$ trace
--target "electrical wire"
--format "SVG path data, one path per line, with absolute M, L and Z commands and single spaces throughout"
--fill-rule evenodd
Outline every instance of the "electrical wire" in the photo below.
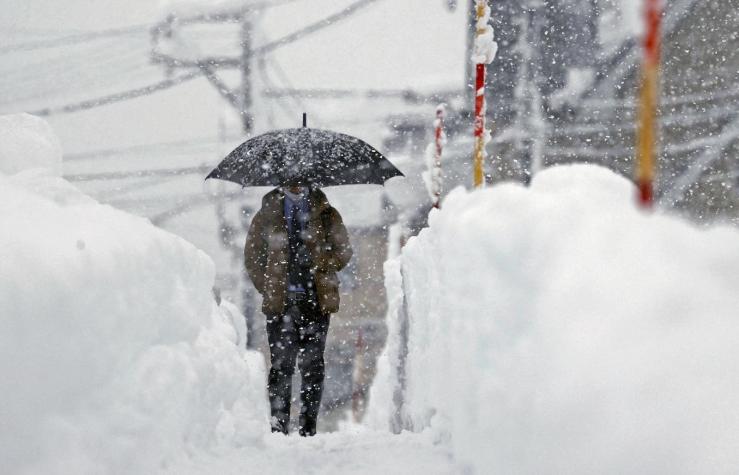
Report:
M 254 54 L 263 55 L 271 52 L 277 49 L 330 26 L 333 26 L 339 22 L 351 16 L 360 10 L 378 1 L 379 0 L 358 0 L 341 11 L 336 13 L 276 40 L 254 49 Z
M 69 154 L 64 154 L 64 161 L 80 161 L 92 159 L 115 157 L 127 154 L 152 152 L 150 153 L 159 153 L 162 149 L 173 148 L 181 148 L 194 145 L 198 146 L 209 147 L 220 143 L 223 141 L 236 141 L 242 137 L 233 135 L 224 138 L 212 137 L 203 137 L 177 141 L 152 143 L 91 151 Z
M 49 80 L 44 82 L 26 83 L 23 89 L 3 93 L 3 104 L 9 104 L 55 97 L 63 93 L 67 95 L 75 89 L 88 95 L 92 92 L 121 85 L 129 86 L 136 83 L 148 83 L 160 78 L 162 73 L 158 68 L 152 68 L 145 62 L 135 60 L 117 62 L 108 67 L 104 73 L 98 74 L 85 74 L 81 71 L 67 71 L 56 74 L 49 74 Z M 21 80 L 20 84 L 24 84 Z
M 294 86 L 280 64 L 276 57 L 272 56 L 270 59 L 270 64 L 279 77 L 282 83 L 287 87 L 292 89 Z M 312 117 L 311 122 L 320 126 L 322 122 L 320 117 L 316 115 L 314 111 L 309 110 L 309 109 L 301 97 L 297 96 L 292 96 L 292 99 L 300 110 L 307 113 L 309 117 Z
M 161 77 L 161 70 L 150 65 L 143 54 L 131 50 L 125 44 L 122 48 L 109 50 L 105 53 L 48 62 L 40 67 L 30 69 L 34 71 L 31 75 L 28 71 L 29 67 L 22 64 L 17 74 L 3 74 L 0 78 L 1 103 L 6 104 L 47 97 L 63 92 L 67 93 L 72 89 L 77 89 L 89 95 L 91 89 L 101 86 L 109 86 L 122 83 L 130 84 L 134 79 L 142 79 L 146 75 L 146 83 Z
M 75 71 L 87 68 L 104 73 L 107 69 L 107 64 L 132 57 L 140 58 L 145 60 L 148 56 L 148 44 L 136 45 L 129 42 L 117 43 L 112 43 L 87 51 L 69 52 L 63 56 L 55 55 L 51 57 L 47 57 L 38 62 L 30 63 L 25 62 L 7 63 L 10 67 L 3 70 L 0 76 L 0 83 L 7 84 L 12 83 L 25 88 L 30 83 L 45 83 L 57 79 L 59 75 L 69 71 Z
M 4 54 L 16 52 L 55 48 L 84 43 L 115 37 L 126 36 L 143 32 L 148 32 L 159 25 L 147 23 L 115 28 L 110 28 L 101 30 L 65 32 L 60 36 L 7 45 L 0 47 L 0 54 Z M 299 0 L 273 0 L 250 3 L 244 6 L 241 11 L 259 10 L 282 6 Z M 178 21 L 185 23 L 196 21 L 202 18 L 208 18 L 208 15 L 200 15 L 190 18 L 186 17 Z M 35 30 L 33 34 L 46 35 L 61 33 L 54 30 Z M 25 31 L 14 26 L 4 28 L 11 28 L 17 31 Z M 33 31 L 26 29 L 27 33 Z
M 14 52 L 27 51 L 50 48 L 55 48 L 94 41 L 119 36 L 124 36 L 148 31 L 153 26 L 150 24 L 141 24 L 125 27 L 94 31 L 72 34 L 60 37 L 45 39 L 23 43 L 13 44 L 0 47 L 0 54 L 5 54 Z
M 81 111 L 97 107 L 140 97 L 171 88 L 199 77 L 201 74 L 201 70 L 195 70 L 181 75 L 174 78 L 168 79 L 142 87 L 83 101 L 58 107 L 46 108 L 31 112 L 32 114 L 42 116 L 48 116 L 66 113 Z
M 262 81 L 268 88 L 272 86 L 272 81 L 267 72 L 265 62 L 263 57 L 257 58 L 258 66 L 258 70 L 260 77 Z M 300 112 L 291 107 L 287 102 L 282 100 L 278 100 L 277 103 L 278 107 L 283 110 L 287 118 L 293 117 L 291 118 L 297 117 Z
M 33 112 L 38 115 L 46 116 L 79 111 L 139 97 L 170 88 L 197 77 L 201 71 L 191 71 L 173 79 L 169 79 L 145 86 L 100 97 L 57 107 L 48 107 Z M 290 43 L 310 34 L 335 24 L 339 21 L 349 17 L 361 9 L 377 1 L 378 0 L 359 0 L 340 11 L 276 41 L 265 45 L 254 51 L 258 54 L 263 54 Z M 81 42 L 87 42 L 111 36 L 128 34 L 149 27 L 149 25 L 135 25 L 130 27 L 97 31 L 83 34 L 70 35 L 66 37 L 27 43 L 20 45 L 5 46 L 5 52 L 52 47 L 52 41 L 61 44 L 73 44 Z M 31 98 L 24 96 L 23 100 Z M 4 51 L 1 47 L 0 52 Z
M 115 171 L 72 174 L 64 175 L 65 179 L 72 182 L 79 182 L 92 181 L 121 179 L 141 177 L 174 177 L 195 174 L 200 174 L 208 172 L 213 168 L 209 165 L 205 166 L 184 167 L 176 168 L 169 168 L 149 169 L 126 171 Z

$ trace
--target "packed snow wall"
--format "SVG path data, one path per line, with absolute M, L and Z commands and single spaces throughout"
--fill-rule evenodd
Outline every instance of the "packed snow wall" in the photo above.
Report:
M 455 456 L 474 473 L 727 473 L 739 466 L 739 306 L 739 231 L 725 226 L 701 230 L 673 217 L 642 212 L 635 207 L 633 184 L 603 168 L 587 165 L 553 167 L 538 174 L 529 188 L 509 183 L 473 192 L 456 189 L 430 217 L 430 227 L 408 242 L 398 257 L 385 263 L 389 303 L 388 324 L 390 334 L 371 393 L 367 423 L 378 428 L 436 431 L 440 441 L 450 440 Z
M 237 342 L 244 331 L 231 306 L 215 304 L 212 291 L 215 269 L 211 259 L 186 241 L 152 226 L 148 221 L 97 203 L 54 174 L 61 169 L 61 150 L 48 125 L 33 116 L 0 116 L 0 251 L 0 375 L 0 456 L 5 474 L 153 473 L 198 451 L 257 444 L 268 424 L 262 356 L 240 349 Z

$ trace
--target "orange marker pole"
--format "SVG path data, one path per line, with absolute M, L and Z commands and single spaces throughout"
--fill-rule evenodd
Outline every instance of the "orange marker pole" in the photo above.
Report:
M 486 63 L 476 63 L 475 93 L 474 116 L 474 146 L 473 169 L 473 184 L 475 188 L 483 187 L 484 146 L 485 147 L 484 137 L 485 123 L 485 89 L 486 67 Z M 479 38 L 486 31 L 480 27 L 480 20 L 484 18 L 487 5 L 487 1 L 476 0 L 476 15 L 478 22 L 476 28 L 476 34 Z
M 644 38 L 644 54 L 637 134 L 636 154 L 636 180 L 638 188 L 638 203 L 645 208 L 652 208 L 654 199 L 654 183 L 656 163 L 657 135 L 657 112 L 659 89 L 660 33 L 662 10 L 661 0 L 646 0 L 646 30 Z
M 440 208 L 441 186 L 441 159 L 445 137 L 443 127 L 443 123 L 445 110 L 443 105 L 439 105 L 436 110 L 435 131 L 435 149 L 433 169 L 431 171 L 431 176 L 433 195 L 433 208 Z

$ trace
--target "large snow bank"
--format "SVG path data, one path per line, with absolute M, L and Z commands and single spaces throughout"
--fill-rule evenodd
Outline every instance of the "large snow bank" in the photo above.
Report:
M 215 304 L 212 293 L 215 271 L 211 259 L 186 241 L 152 226 L 148 221 L 97 203 L 60 178 L 28 171 L 16 175 L 0 174 L 0 375 L 0 454 L 4 473 L 152 473 L 197 451 L 256 444 L 268 423 L 262 357 L 238 349 L 237 333 L 226 312 Z M 9 149 L 1 142 L 2 171 L 13 170 L 7 163 L 23 163 L 22 149 Z M 29 162 L 44 163 L 55 156 Z M 3 117 L 0 124 L 15 121 Z M 15 137 L 5 129 L 0 134 Z
M 15 115 L 0 115 L 0 173 L 9 174 L 14 174 L 24 170 L 42 168 L 54 174 L 61 174 L 62 152 L 60 141 L 47 122 L 37 117 L 27 114 L 19 114 Z
M 701 230 L 670 216 L 642 214 L 633 205 L 634 190 L 628 181 L 600 167 L 581 165 L 552 168 L 538 174 L 530 188 L 507 184 L 471 193 L 457 188 L 430 217 L 430 227 L 408 242 L 399 258 L 386 263 L 390 335 L 372 391 L 368 420 L 371 425 L 387 428 L 393 417 L 402 350 L 400 317 L 405 297 L 408 317 L 408 354 L 405 364 L 404 403 L 400 415 L 405 427 L 416 431 L 430 426 L 443 440 L 450 435 L 455 456 L 475 473 L 726 473 L 739 467 L 739 232 L 725 227 Z

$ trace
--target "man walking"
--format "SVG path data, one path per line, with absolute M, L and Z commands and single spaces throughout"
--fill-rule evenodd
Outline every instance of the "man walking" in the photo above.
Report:
M 246 240 L 245 251 L 245 265 L 252 282 L 263 298 L 262 312 L 266 315 L 271 365 L 268 382 L 272 431 L 287 434 L 290 416 L 291 384 L 295 364 L 297 358 L 301 377 L 299 431 L 301 436 L 315 436 L 317 418 L 322 395 L 324 375 L 324 352 L 330 317 L 339 308 L 338 271 L 347 265 L 352 253 L 346 230 L 338 211 L 330 205 L 324 193 L 317 188 L 294 183 L 286 187 L 279 187 L 264 196 L 261 208 L 253 218 Z

